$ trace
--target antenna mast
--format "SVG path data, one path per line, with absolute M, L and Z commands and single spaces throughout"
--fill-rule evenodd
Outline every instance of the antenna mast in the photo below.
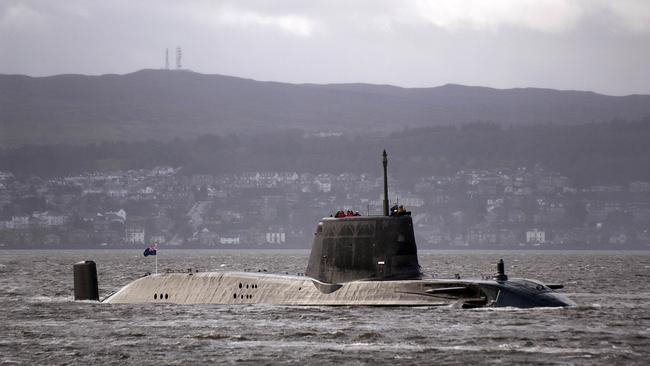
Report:
M 384 184 L 384 195 L 383 206 L 384 216 L 389 216 L 388 192 L 387 173 L 387 154 L 385 148 L 383 151 L 383 162 Z
M 169 70 L 169 50 L 170 49 L 166 48 L 165 53 L 165 70 Z
M 176 51 L 176 69 L 179 70 L 182 68 L 181 62 L 182 56 L 182 51 L 180 46 L 177 46 Z

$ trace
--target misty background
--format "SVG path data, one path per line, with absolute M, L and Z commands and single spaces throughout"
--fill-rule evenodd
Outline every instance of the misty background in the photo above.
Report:
M 385 0 L 333 1 L 220 1 L 198 0 L 184 1 L 120 0 L 103 3 L 75 0 L 56 2 L 44 0 L 5 0 L 0 5 L 0 73 L 38 76 L 65 74 L 123 74 L 143 69 L 164 67 L 164 50 L 182 46 L 184 67 L 206 74 L 222 74 L 262 80 L 298 83 L 357 83 L 389 84 L 406 87 L 431 87 L 450 83 L 501 88 L 530 87 L 592 91 L 612 95 L 649 94 L 650 80 L 645 61 L 650 57 L 650 8 L 646 0 L 492 0 L 417 0 L 408 2 Z
M 8 0 L 0 4 L 0 94 L 0 246 L 13 248 L 50 247 L 139 247 L 153 241 L 180 247 L 309 247 L 317 220 L 344 208 L 377 215 L 381 210 L 380 151 L 389 150 L 390 201 L 403 203 L 412 211 L 419 246 L 427 248 L 647 248 L 650 244 L 650 89 L 650 76 L 644 63 L 650 55 L 650 7 L 646 1 L 484 1 L 228 2 L 112 2 L 108 4 L 73 1 L 62 3 Z

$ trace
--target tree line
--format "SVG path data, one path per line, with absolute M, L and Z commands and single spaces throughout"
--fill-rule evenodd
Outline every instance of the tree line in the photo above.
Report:
M 298 130 L 282 130 L 262 135 L 205 135 L 194 138 L 129 142 L 121 141 L 96 143 L 84 145 L 27 145 L 15 148 L 0 149 L 0 170 L 9 171 L 18 176 L 56 177 L 85 172 L 136 169 L 165 165 L 183 168 L 182 172 L 188 174 L 211 174 L 253 171 L 291 171 L 321 173 L 359 172 L 378 175 L 381 171 L 380 154 L 384 147 L 389 153 L 391 174 L 416 178 L 433 175 L 448 175 L 462 169 L 490 169 L 540 165 L 568 176 L 579 186 L 598 184 L 625 184 L 635 180 L 650 181 L 650 117 L 640 121 L 617 121 L 569 126 L 550 124 L 512 127 L 480 122 L 456 126 L 409 128 L 387 135 L 371 131 L 366 135 L 348 135 L 321 137 L 306 134 Z

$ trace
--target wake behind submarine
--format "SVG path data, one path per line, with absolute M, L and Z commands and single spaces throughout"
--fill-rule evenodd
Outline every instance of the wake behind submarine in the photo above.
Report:
M 226 271 L 191 273 L 158 273 L 137 279 L 102 301 L 113 304 L 167 303 L 174 304 L 262 304 L 322 306 L 326 305 L 349 306 L 357 305 L 372 306 L 456 306 L 462 308 L 493 307 L 513 307 L 522 308 L 575 306 L 574 302 L 554 290 L 564 287 L 560 285 L 547 285 L 535 280 L 508 277 L 505 273 L 503 259 L 497 265 L 497 272 L 492 279 L 436 279 L 425 276 L 420 270 L 411 216 L 407 211 L 400 215 L 388 214 L 387 157 L 385 149 L 383 153 L 384 186 L 383 216 L 351 216 L 339 218 L 323 218 L 317 226 L 305 276 Z M 94 261 L 75 263 L 75 299 L 98 299 L 96 272 Z

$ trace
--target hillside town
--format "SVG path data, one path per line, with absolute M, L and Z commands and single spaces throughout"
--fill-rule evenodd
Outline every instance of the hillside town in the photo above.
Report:
M 157 167 L 153 169 L 92 173 L 48 179 L 33 176 L 18 178 L 8 171 L 0 171 L 0 248 L 106 248 L 143 247 L 156 242 L 160 247 L 191 248 L 309 248 L 318 220 L 342 210 L 358 211 L 362 215 L 379 215 L 382 210 L 382 177 L 365 174 L 318 174 L 291 172 L 253 172 L 223 175 L 187 175 L 181 168 Z M 629 249 L 650 247 L 650 182 L 631 182 L 627 185 L 575 188 L 567 176 L 538 167 L 473 171 L 461 170 L 450 176 L 429 176 L 405 179 L 389 176 L 389 195 L 391 203 L 403 205 L 412 213 L 417 242 L 421 248 L 446 248 Z

